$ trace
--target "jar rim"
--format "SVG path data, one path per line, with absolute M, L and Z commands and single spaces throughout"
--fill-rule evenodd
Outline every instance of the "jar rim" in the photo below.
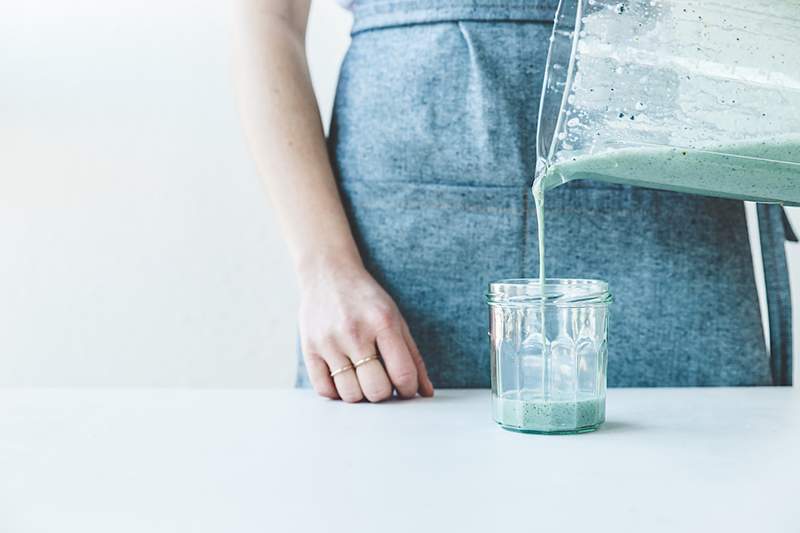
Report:
M 605 306 L 612 303 L 613 299 L 609 291 L 609 286 L 607 282 L 601 280 L 587 279 L 563 279 L 549 278 L 545 280 L 544 291 L 542 291 L 539 279 L 518 278 L 501 280 L 490 283 L 486 296 L 487 302 L 490 306 L 519 306 L 540 305 L 560 307 L 576 307 Z

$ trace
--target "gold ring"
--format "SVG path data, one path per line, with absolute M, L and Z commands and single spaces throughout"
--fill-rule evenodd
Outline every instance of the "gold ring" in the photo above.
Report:
M 378 354 L 374 354 L 370 356 L 359 360 L 353 363 L 353 366 L 356 368 L 369 362 L 374 360 L 378 360 L 380 359 L 380 355 Z
M 330 377 L 334 377 L 337 375 L 347 371 L 352 370 L 355 368 L 352 364 L 349 364 L 336 370 L 330 373 Z

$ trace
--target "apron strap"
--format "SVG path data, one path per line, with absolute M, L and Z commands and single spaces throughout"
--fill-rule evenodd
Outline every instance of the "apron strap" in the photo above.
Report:
M 785 207 L 782 211 L 782 217 L 784 229 L 784 232 L 786 236 L 786 240 L 792 242 L 798 242 L 798 237 L 793 228 L 786 212 Z
M 778 205 L 757 204 L 757 208 L 766 291 L 770 337 L 770 363 L 774 386 L 792 386 L 792 314 L 785 244 L 786 240 L 798 240 L 788 223 L 788 219 L 782 207 Z

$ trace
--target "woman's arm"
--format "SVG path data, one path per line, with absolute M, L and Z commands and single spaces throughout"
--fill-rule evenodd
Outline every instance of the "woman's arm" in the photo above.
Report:
M 401 396 L 430 395 L 433 391 L 421 358 L 405 323 L 393 301 L 365 270 L 341 202 L 328 157 L 322 126 L 311 83 L 305 53 L 305 32 L 310 0 L 239 0 L 236 16 L 235 66 L 239 105 L 249 144 L 274 206 L 291 254 L 301 289 L 300 330 L 302 347 L 311 382 L 319 394 L 357 402 L 364 396 L 373 402 L 391 396 L 392 384 Z M 373 361 L 330 378 L 330 372 L 371 355 L 380 350 L 386 368 Z
M 246 0 L 240 2 L 236 32 L 236 72 L 239 103 L 248 139 L 261 175 L 264 177 L 296 267 L 301 275 L 332 259 L 342 265 L 359 266 L 361 261 L 340 200 L 329 163 L 322 126 L 307 67 L 304 42 L 309 0 Z

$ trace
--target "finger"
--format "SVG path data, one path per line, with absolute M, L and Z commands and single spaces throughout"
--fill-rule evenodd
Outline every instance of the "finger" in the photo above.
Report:
M 383 358 L 388 376 L 402 398 L 411 398 L 415 396 L 419 388 L 417 370 L 400 328 L 386 328 L 379 333 L 376 340 L 379 351 Z
M 330 376 L 330 369 L 324 360 L 319 356 L 315 354 L 310 354 L 304 353 L 304 358 L 308 376 L 313 388 L 320 395 L 332 399 L 340 399 L 333 380 Z
M 426 366 L 419 350 L 413 338 L 407 324 L 403 323 L 403 335 L 417 369 L 420 395 L 426 397 L 432 397 L 434 394 L 434 387 L 428 375 Z
M 351 403 L 359 402 L 363 399 L 363 395 L 355 373 L 354 369 L 350 368 L 333 376 L 333 380 L 340 398 L 346 402 Z M 334 350 L 327 352 L 324 356 L 329 368 L 334 372 L 352 365 L 349 359 L 342 353 Z
M 380 360 L 376 358 L 367 361 L 357 367 L 356 372 L 360 387 L 365 397 L 371 402 L 379 402 L 389 399 L 392 395 L 393 390 L 391 382 Z M 351 355 L 351 359 L 355 362 L 369 358 L 377 354 L 377 349 L 373 343 L 360 349 L 351 351 L 351 354 L 358 354 L 355 356 Z

